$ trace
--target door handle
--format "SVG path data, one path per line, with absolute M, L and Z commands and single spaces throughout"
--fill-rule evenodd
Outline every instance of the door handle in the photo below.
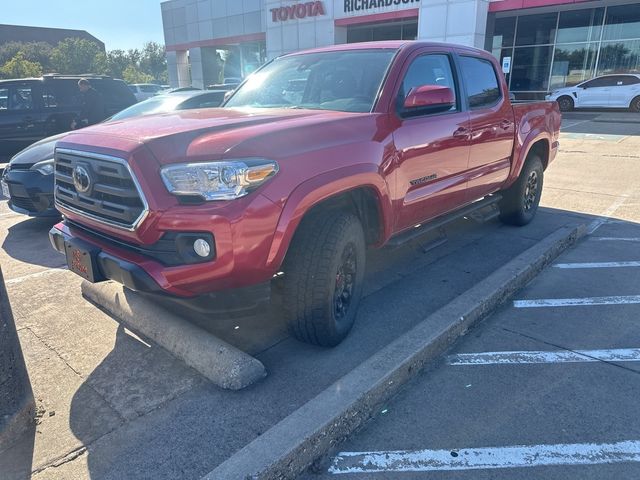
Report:
M 464 127 L 460 127 L 453 132 L 453 137 L 468 137 L 470 132 L 469 129 L 468 129 Z
M 505 119 L 500 122 L 500 128 L 502 128 L 503 130 L 507 130 L 512 127 L 512 122 L 508 120 Z

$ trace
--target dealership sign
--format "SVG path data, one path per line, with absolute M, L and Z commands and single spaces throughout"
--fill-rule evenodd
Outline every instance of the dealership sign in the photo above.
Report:
M 344 0 L 344 11 L 345 13 L 357 11 L 367 10 L 376 8 L 389 7 L 393 5 L 408 4 L 413 3 L 417 3 L 421 0 Z
M 272 15 L 272 22 L 285 21 L 295 19 L 302 19 L 308 17 L 313 17 L 321 15 L 325 15 L 325 9 L 322 1 L 313 1 L 309 2 L 269 9 Z

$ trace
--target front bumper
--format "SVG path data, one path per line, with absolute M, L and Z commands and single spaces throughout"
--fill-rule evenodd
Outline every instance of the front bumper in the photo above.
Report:
M 59 216 L 59 212 L 55 209 L 53 197 L 53 175 L 43 175 L 36 171 L 11 168 L 3 175 L 3 180 L 7 183 L 11 196 L 8 203 L 9 208 L 18 213 L 36 217 L 44 217 L 48 216 L 52 217 Z

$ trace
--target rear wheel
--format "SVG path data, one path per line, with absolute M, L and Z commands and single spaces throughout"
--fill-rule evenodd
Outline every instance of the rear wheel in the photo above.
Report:
M 568 112 L 573 110 L 574 108 L 574 101 L 571 97 L 567 96 L 563 96 L 559 98 L 558 97 L 557 101 L 560 110 L 564 112 Z
M 523 226 L 531 222 L 536 214 L 540 200 L 543 184 L 543 165 L 539 156 L 533 155 L 527 160 L 517 181 L 509 188 L 502 193 L 503 197 L 499 203 L 500 213 L 500 218 L 504 223 L 519 226 Z
M 638 96 L 633 99 L 630 104 L 630 110 L 634 112 L 640 112 L 640 96 Z
M 335 346 L 346 337 L 353 325 L 361 297 L 365 263 L 365 243 L 363 230 L 359 218 L 350 213 L 335 211 L 325 211 L 304 219 L 297 231 L 284 263 L 283 296 L 282 301 L 286 322 L 291 333 L 301 341 L 323 346 Z

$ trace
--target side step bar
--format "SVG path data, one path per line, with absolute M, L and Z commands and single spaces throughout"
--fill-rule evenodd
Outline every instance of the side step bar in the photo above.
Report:
M 446 240 L 445 226 L 454 221 L 467 216 L 480 223 L 485 222 L 497 217 L 499 213 L 497 206 L 497 202 L 503 197 L 499 194 L 493 194 L 455 211 L 436 218 L 426 223 L 417 225 L 411 229 L 393 236 L 384 247 L 392 248 L 396 248 L 408 242 L 416 239 L 426 234 L 439 230 L 439 236 L 434 243 L 434 247 L 443 244 Z M 482 212 L 485 208 L 488 212 Z

